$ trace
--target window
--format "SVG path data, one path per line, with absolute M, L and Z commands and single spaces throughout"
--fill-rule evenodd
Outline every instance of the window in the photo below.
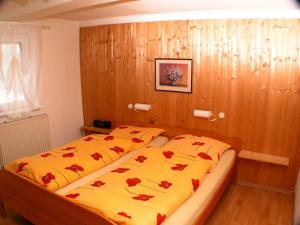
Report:
M 41 52 L 42 30 L 40 26 L 21 24 L 0 23 L 0 117 L 3 116 L 9 117 L 12 119 L 20 119 L 29 116 L 33 110 L 39 109 L 38 94 L 38 85 L 41 60 Z
M 21 64 L 22 66 L 21 55 L 21 48 L 20 43 L 15 43 L 11 44 L 1 44 L 2 56 L 2 82 L 0 82 L 0 104 L 13 103 L 11 102 L 18 101 L 24 101 L 24 94 L 25 96 L 23 89 L 15 87 L 15 90 L 11 90 L 13 84 L 14 85 L 21 85 L 20 83 L 14 84 L 13 83 L 13 78 L 7 76 L 11 76 L 11 71 L 8 70 L 12 69 L 9 64 L 14 63 L 18 63 L 20 67 L 18 68 L 21 69 Z M 4 81 L 8 81 L 9 82 L 4 82 Z

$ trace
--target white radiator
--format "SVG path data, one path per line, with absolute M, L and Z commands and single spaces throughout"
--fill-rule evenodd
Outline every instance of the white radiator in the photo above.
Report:
M 21 157 L 37 154 L 38 153 L 50 149 L 51 146 L 50 141 L 50 136 L 48 116 L 46 115 L 41 115 L 14 122 L 1 124 L 0 125 L 0 166 L 6 165 L 9 162 Z

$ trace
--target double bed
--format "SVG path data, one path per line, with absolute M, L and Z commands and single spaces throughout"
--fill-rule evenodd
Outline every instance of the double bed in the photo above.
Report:
M 73 224 L 100 224 L 104 225 L 108 224 L 112 225 L 117 223 L 111 220 L 102 213 L 97 210 L 78 203 L 64 197 L 69 192 L 81 186 L 90 182 L 96 178 L 109 172 L 139 153 L 143 148 L 137 148 L 109 165 L 90 174 L 54 192 L 41 187 L 31 180 L 17 175 L 10 171 L 5 169 L 0 171 L 0 201 L 5 205 L 31 221 L 35 224 L 51 225 L 64 224 L 72 225 Z M 220 159 L 212 173 L 207 174 L 199 187 L 191 197 L 182 204 L 169 216 L 163 222 L 164 225 L 178 224 L 187 225 L 196 224 L 200 225 L 204 223 L 222 195 L 234 174 L 235 160 L 237 152 L 240 150 L 240 142 L 238 139 L 225 137 L 198 130 L 159 126 L 166 131 L 147 145 L 158 147 L 163 146 L 167 141 L 175 136 L 188 133 L 194 135 L 210 137 L 225 142 L 231 146 L 231 150 L 226 150 Z

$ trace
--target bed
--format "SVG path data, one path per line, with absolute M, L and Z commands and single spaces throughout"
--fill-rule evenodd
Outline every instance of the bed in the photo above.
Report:
M 59 195 L 64 193 L 64 191 L 56 194 L 42 188 L 30 181 L 16 175 L 6 170 L 0 171 L 0 180 L 3 185 L 0 186 L 0 196 L 1 202 L 11 208 L 24 217 L 36 224 L 54 225 L 61 224 L 100 224 L 104 225 L 109 224 L 116 224 L 95 210 L 75 204 Z M 178 128 L 163 126 L 166 131 L 164 135 L 170 138 L 179 134 L 188 133 L 198 135 L 202 135 L 214 138 L 225 142 L 231 145 L 234 150 L 225 153 L 220 162 L 224 161 L 224 163 L 229 167 L 223 168 L 221 162 L 212 173 L 219 174 L 220 179 L 210 179 L 210 174 L 206 177 L 203 183 L 208 185 L 203 185 L 198 189 L 209 193 L 204 198 L 196 193 L 170 216 L 163 224 L 174 224 L 178 217 L 182 217 L 182 212 L 186 211 L 185 207 L 191 208 L 191 206 L 197 206 L 190 210 L 191 214 L 186 216 L 179 224 L 203 224 L 222 195 L 228 184 L 233 177 L 235 156 L 236 152 L 240 150 L 240 140 L 233 138 L 228 138 L 202 131 L 189 129 Z M 206 188 L 213 185 L 213 189 Z M 227 156 L 229 159 L 230 163 L 226 160 Z M 200 201 L 201 204 L 194 203 Z M 4 210 L 1 210 L 2 214 L 4 214 Z
M 109 135 L 98 134 L 94 134 L 83 137 L 66 144 L 45 152 L 40 153 L 36 155 L 24 157 L 19 159 L 17 159 L 5 166 L 5 169 L 9 170 L 34 181 L 43 187 L 51 191 L 55 191 L 60 189 L 110 164 L 136 149 L 146 146 L 165 130 L 157 128 L 145 128 L 133 126 L 119 126 L 112 131 Z

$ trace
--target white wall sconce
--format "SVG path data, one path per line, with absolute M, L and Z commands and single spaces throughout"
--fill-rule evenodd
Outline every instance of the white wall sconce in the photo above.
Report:
M 213 122 L 217 120 L 217 118 L 221 119 L 225 118 L 225 114 L 224 112 L 220 112 L 218 115 L 218 117 L 213 118 L 213 114 L 212 111 L 202 110 L 194 110 L 194 117 L 206 118 L 210 120 L 209 121 Z
M 136 103 L 134 104 L 128 104 L 128 108 L 130 109 L 134 109 L 135 111 L 139 110 L 144 111 L 149 111 L 151 109 L 151 105 L 149 104 Z
M 202 110 L 194 110 L 194 117 L 206 118 L 210 118 L 212 115 L 212 111 Z

